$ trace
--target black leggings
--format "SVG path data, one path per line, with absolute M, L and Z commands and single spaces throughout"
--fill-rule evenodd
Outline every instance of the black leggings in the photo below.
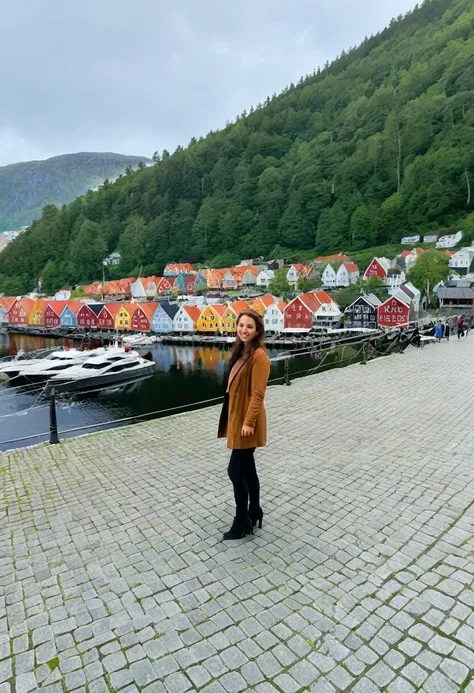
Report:
M 228 468 L 228 474 L 233 484 L 236 507 L 236 517 L 245 517 L 248 513 L 249 507 L 255 510 L 259 508 L 260 502 L 260 484 L 255 465 L 254 454 L 255 448 L 250 448 L 246 449 L 236 449 L 232 450 Z

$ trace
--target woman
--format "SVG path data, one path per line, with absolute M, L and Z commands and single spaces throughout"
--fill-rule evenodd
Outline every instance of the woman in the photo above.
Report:
M 253 533 L 253 527 L 258 523 L 262 526 L 263 513 L 260 504 L 260 486 L 254 459 L 255 448 L 266 446 L 267 431 L 264 399 L 270 368 L 270 363 L 264 347 L 264 324 L 261 316 L 250 309 L 242 311 L 237 320 L 237 331 L 236 342 L 229 361 L 230 371 L 225 399 L 219 423 L 218 438 L 227 437 L 227 447 L 232 450 L 227 473 L 233 484 L 236 507 L 236 514 L 230 530 L 224 534 L 224 540 L 243 538 L 247 533 Z

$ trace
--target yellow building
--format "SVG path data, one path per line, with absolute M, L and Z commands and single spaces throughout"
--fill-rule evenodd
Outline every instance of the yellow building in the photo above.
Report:
M 236 322 L 239 315 L 242 311 L 249 308 L 247 301 L 236 301 L 228 305 L 225 313 L 222 319 L 222 328 L 223 332 L 228 333 L 235 334 L 236 332 L 237 326 Z
M 33 307 L 29 315 L 28 322 L 31 325 L 45 325 L 45 312 L 47 304 L 43 299 L 37 299 L 34 303 Z
M 197 332 L 210 332 L 215 333 L 223 331 L 222 323 L 223 317 L 226 311 L 226 306 L 221 304 L 215 304 L 211 305 L 207 305 L 203 310 L 197 321 Z
M 131 322 L 133 314 L 137 306 L 133 304 L 122 304 L 115 316 L 115 328 L 119 330 L 131 330 Z

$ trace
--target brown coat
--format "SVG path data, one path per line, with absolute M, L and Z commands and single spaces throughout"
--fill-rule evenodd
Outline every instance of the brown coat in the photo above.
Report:
M 229 381 L 228 391 L 221 414 L 218 431 L 218 438 L 227 437 L 227 448 L 232 449 L 241 449 L 265 446 L 267 441 L 267 427 L 264 400 L 267 383 L 270 371 L 270 362 L 266 352 L 263 348 L 258 348 L 254 353 L 249 361 L 245 362 Z M 241 429 L 244 424 L 254 429 L 254 435 L 245 437 L 241 437 Z

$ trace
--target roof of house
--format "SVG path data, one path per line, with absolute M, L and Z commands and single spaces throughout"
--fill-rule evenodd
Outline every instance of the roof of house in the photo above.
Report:
M 149 302 L 145 303 L 136 304 L 135 314 L 139 308 L 146 316 L 150 321 L 152 317 L 159 304 L 158 302 Z
M 122 306 L 122 304 L 114 303 L 108 303 L 103 306 L 103 309 L 105 309 L 109 312 L 112 317 L 114 319 Z
M 438 291 L 438 297 L 442 299 L 474 299 L 474 290 L 470 287 L 461 287 L 441 286 Z
M 292 266 L 297 272 L 300 272 L 304 270 L 305 269 L 305 265 L 301 263 L 295 263 L 291 265 L 290 270 Z
M 0 298 L 0 305 L 7 311 L 9 311 L 11 307 L 16 301 L 16 299 L 12 297 L 2 297 L 4 298 Z
M 211 307 L 220 317 L 223 317 L 228 307 L 222 304 L 212 304 Z
M 278 301 L 276 304 L 281 311 L 283 312 L 287 304 L 283 301 Z
M 275 297 L 271 294 L 266 294 L 261 296 L 256 300 L 260 300 L 265 307 L 268 307 L 274 303 L 275 303 Z
M 197 306 L 191 305 L 186 305 L 182 307 L 188 314 L 195 323 L 198 320 L 200 315 L 201 315 L 202 309 Z
M 315 258 L 315 262 L 320 263 L 331 261 L 337 261 L 342 262 L 351 261 L 351 258 L 349 256 L 342 254 L 344 253 L 340 253 L 335 255 L 323 256 Z
M 356 263 L 352 262 L 344 262 L 343 264 L 348 272 L 355 272 L 359 271 L 359 269 Z
M 50 307 L 56 314 L 59 317 L 64 309 L 67 307 L 70 302 L 68 301 L 57 301 L 51 300 L 53 301 L 47 301 L 47 307 Z
M 162 308 L 168 316 L 172 319 L 174 318 L 179 309 L 179 306 L 175 303 L 171 303 L 167 301 L 165 301 L 160 303 L 160 304 Z
M 234 311 L 238 316 L 243 310 L 248 310 L 249 306 L 247 302 L 242 300 L 238 300 L 231 303 L 230 306 Z
M 89 303 L 88 306 L 96 316 L 98 316 L 104 305 L 103 303 Z
M 69 308 L 70 311 L 75 315 L 77 315 L 78 311 L 85 305 L 91 310 L 92 310 L 91 305 L 81 303 L 80 301 L 74 300 L 68 300 L 64 309 Z M 100 304 L 95 304 L 98 305 Z

